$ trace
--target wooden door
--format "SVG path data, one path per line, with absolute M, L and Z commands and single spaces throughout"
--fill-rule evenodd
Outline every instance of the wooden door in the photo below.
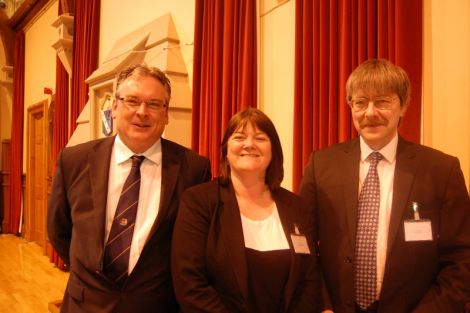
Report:
M 25 230 L 26 240 L 35 241 L 45 249 L 46 235 L 47 198 L 48 168 L 48 155 L 47 151 L 48 143 L 48 119 L 47 115 L 48 111 L 48 101 L 45 100 L 28 108 L 27 128 L 28 130 L 27 134 L 26 187 L 25 208 L 24 212 Z
M 10 139 L 2 140 L 2 188 L 1 192 L 2 199 L 2 203 L 0 206 L 2 210 L 0 221 L 3 217 L 2 225 L 0 226 L 3 233 L 10 233 L 10 169 L 11 165 L 10 154 L 11 156 Z

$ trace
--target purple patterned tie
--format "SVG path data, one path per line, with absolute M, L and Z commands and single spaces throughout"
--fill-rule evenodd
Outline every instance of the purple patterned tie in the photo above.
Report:
M 377 239 L 378 221 L 380 201 L 380 187 L 379 178 L 377 172 L 377 164 L 382 159 L 382 155 L 378 152 L 374 152 L 369 155 L 370 166 L 359 196 L 358 207 L 358 218 L 356 234 L 355 261 L 355 297 L 357 305 L 362 309 L 369 307 L 376 299 L 376 285 L 377 281 L 376 268 L 376 253 Z
M 118 203 L 108 239 L 105 249 L 104 264 L 104 271 L 109 278 L 122 285 L 128 276 L 128 268 L 130 252 L 130 247 L 132 240 L 138 204 L 141 177 L 140 174 L 140 166 L 145 157 L 133 155 L 132 157 L 132 167 L 123 187 Z

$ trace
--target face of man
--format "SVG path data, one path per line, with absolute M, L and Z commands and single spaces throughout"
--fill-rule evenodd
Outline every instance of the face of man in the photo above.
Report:
M 116 123 L 117 132 L 125 145 L 135 153 L 141 153 L 145 151 L 149 148 L 161 137 L 168 122 L 168 110 L 167 103 L 168 95 L 162 83 L 153 77 L 147 76 L 131 76 L 121 83 L 117 91 L 120 99 L 116 99 L 113 105 L 113 117 Z
M 406 106 L 401 106 L 399 97 L 395 93 L 385 94 L 380 94 L 374 90 L 359 90 L 352 96 L 351 107 L 352 117 L 354 125 L 359 134 L 370 148 L 377 150 L 381 149 L 391 141 L 397 132 L 400 120 L 404 115 L 406 111 Z

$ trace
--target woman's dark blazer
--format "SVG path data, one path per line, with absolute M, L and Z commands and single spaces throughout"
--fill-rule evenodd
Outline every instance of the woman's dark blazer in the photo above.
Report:
M 217 179 L 189 189 L 183 193 L 173 235 L 172 252 L 172 270 L 174 286 L 177 299 L 183 312 L 253 312 L 248 301 L 248 277 L 243 233 L 239 209 L 232 185 L 222 186 Z M 295 253 L 292 245 L 291 234 L 295 232 L 295 224 L 299 229 L 301 234 L 312 234 L 313 224 L 300 197 L 280 187 L 271 193 L 276 203 L 282 225 L 292 253 L 290 271 L 282 303 L 283 308 L 281 312 L 317 312 L 320 296 L 317 256 L 311 238 L 307 236 L 311 255 Z

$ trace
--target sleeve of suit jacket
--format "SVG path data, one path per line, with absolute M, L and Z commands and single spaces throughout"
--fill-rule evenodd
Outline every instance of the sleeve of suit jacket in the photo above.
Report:
M 418 313 L 443 312 L 463 312 L 464 302 L 470 303 L 470 200 L 458 159 L 453 157 L 441 162 L 441 182 L 443 193 L 435 195 L 435 201 L 439 201 L 440 208 L 439 217 L 440 218 L 438 244 L 440 269 L 433 284 L 413 312 Z
M 72 230 L 72 222 L 70 212 L 70 207 L 67 200 L 64 180 L 63 159 L 63 152 L 60 152 L 57 159 L 55 176 L 53 181 L 52 190 L 48 205 L 47 224 L 48 235 L 51 243 L 58 254 L 65 264 L 69 264 L 69 253 Z
M 211 217 L 214 207 L 218 203 L 212 202 L 209 194 L 198 194 L 198 189 L 191 188 L 184 192 L 181 199 L 173 236 L 172 253 L 172 270 L 175 293 L 181 308 L 182 312 L 207 312 L 216 313 L 229 312 L 220 298 L 217 292 L 208 280 L 208 275 L 205 268 L 206 260 L 206 246 L 208 234 L 211 226 Z
M 300 189 L 300 195 L 303 199 L 307 207 L 310 211 L 312 221 L 317 224 L 318 215 L 316 210 L 317 206 L 316 199 L 316 189 L 313 172 L 314 168 L 314 154 L 312 153 L 305 169 L 305 173 L 302 179 Z M 332 306 L 331 302 L 325 282 L 322 275 L 320 275 L 321 290 L 322 300 L 322 310 L 332 310 Z M 312 227 L 313 232 L 312 236 L 314 241 L 318 243 L 318 238 L 317 227 Z M 318 248 L 320 251 L 318 251 L 321 259 L 321 250 Z

